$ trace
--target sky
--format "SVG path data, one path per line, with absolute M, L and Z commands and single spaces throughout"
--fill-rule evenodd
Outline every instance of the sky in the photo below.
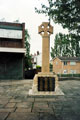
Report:
M 30 53 L 33 54 L 37 52 L 37 51 L 42 52 L 42 38 L 38 33 L 38 26 L 41 25 L 42 22 L 48 22 L 48 18 L 44 15 L 39 14 L 35 13 L 35 7 L 39 8 L 41 7 L 41 3 L 43 3 L 47 5 L 47 3 L 48 5 L 47 0 L 0 0 L 0 21 L 13 22 L 16 20 L 19 20 L 20 23 L 24 23 L 23 22 L 25 23 L 25 28 L 29 30 L 28 31 L 30 35 L 31 39 L 30 40 L 31 47 L 30 49 Z M 60 32 L 64 33 L 68 33 L 68 30 L 66 29 L 64 30 L 61 25 L 55 24 L 51 21 L 51 25 L 53 26 L 53 35 L 51 35 L 50 40 L 50 48 L 53 47 L 54 47 L 54 39 L 56 34 Z

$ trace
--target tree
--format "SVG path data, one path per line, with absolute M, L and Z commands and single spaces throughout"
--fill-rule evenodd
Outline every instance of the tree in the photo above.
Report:
M 80 24 L 79 26 L 80 20 L 80 0 L 56 0 L 54 3 L 54 0 L 48 0 L 48 4 L 49 4 L 48 6 L 41 4 L 42 8 L 43 9 L 39 10 L 36 8 L 35 7 L 36 12 L 40 13 L 39 14 L 41 13 L 47 15 L 45 16 L 49 16 L 53 21 L 54 19 L 54 22 L 59 23 L 61 23 L 64 28 L 67 28 L 71 31 L 76 30 L 76 33 L 79 33 L 80 31 Z
M 51 47 L 51 54 L 52 58 L 56 57 L 57 56 L 75 56 L 75 48 L 76 44 L 75 46 L 76 43 L 74 39 L 73 42 L 71 37 L 73 37 L 71 35 L 67 35 L 60 33 L 58 34 L 56 34 L 55 39 L 54 48 Z
M 54 0 L 48 0 L 48 4 L 50 5 L 47 6 L 43 4 L 41 4 L 42 9 L 40 10 L 39 11 L 36 7 L 35 9 L 35 13 L 36 12 L 40 14 L 44 14 L 49 17 L 49 22 L 51 18 L 52 20 L 53 16 L 52 14 L 53 12 L 52 7 L 53 9 L 53 5 L 52 1 Z
M 68 28 L 70 36 L 71 36 L 72 41 L 74 40 L 76 42 L 75 47 L 75 56 L 80 56 L 80 47 L 79 45 L 80 41 L 79 37 L 80 39 L 80 0 L 56 0 L 55 2 L 52 0 L 48 0 L 49 5 L 48 6 L 41 4 L 42 8 L 43 9 L 39 10 L 37 8 L 35 9 L 37 13 L 38 11 L 39 15 L 41 13 L 46 15 L 50 17 L 48 18 L 51 19 L 56 23 L 58 23 L 62 25 L 64 29 L 65 28 Z M 74 48 L 74 43 L 73 45 L 74 41 L 72 44 Z
M 27 70 L 31 68 L 32 68 L 31 58 L 30 51 L 30 43 L 29 42 L 30 36 L 27 29 L 25 31 L 25 46 L 26 50 L 25 63 L 25 69 L 27 69 Z

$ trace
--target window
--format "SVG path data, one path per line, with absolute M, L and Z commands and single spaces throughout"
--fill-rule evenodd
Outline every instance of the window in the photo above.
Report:
M 71 75 L 72 74 L 76 74 L 76 70 L 70 70 Z
M 67 63 L 68 62 L 64 61 L 64 65 L 67 65 Z
M 67 70 L 64 70 L 63 73 L 66 74 L 67 74 Z
M 76 65 L 76 62 L 70 62 L 70 65 Z

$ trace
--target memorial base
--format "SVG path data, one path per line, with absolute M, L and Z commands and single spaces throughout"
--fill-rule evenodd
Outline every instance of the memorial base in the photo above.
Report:
M 29 90 L 29 95 L 64 95 L 64 94 L 60 89 L 58 85 L 58 79 L 57 75 L 53 75 L 53 73 L 45 73 L 39 72 L 41 73 L 36 74 L 33 80 L 33 84 L 32 89 Z

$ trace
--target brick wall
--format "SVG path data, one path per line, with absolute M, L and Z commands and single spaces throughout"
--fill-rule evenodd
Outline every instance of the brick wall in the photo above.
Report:
M 67 62 L 67 65 L 64 65 L 64 62 L 59 59 L 60 58 L 55 58 L 53 61 L 53 72 L 55 72 L 57 74 L 63 74 L 65 70 L 66 72 L 67 70 L 67 74 L 70 74 L 71 73 L 71 69 L 72 70 L 76 71 L 77 74 L 80 74 L 80 62 L 78 62 L 77 60 L 76 65 L 70 65 L 70 61 Z

